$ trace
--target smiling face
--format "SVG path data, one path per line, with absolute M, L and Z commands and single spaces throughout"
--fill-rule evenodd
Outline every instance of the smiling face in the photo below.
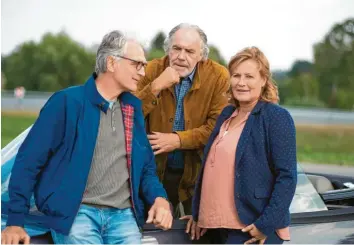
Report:
M 256 101 L 260 98 L 263 86 L 265 86 L 266 80 L 261 76 L 258 62 L 252 59 L 248 59 L 243 61 L 237 65 L 232 66 L 230 70 L 231 76 L 230 78 L 232 95 L 238 101 L 240 105 L 245 105 L 250 104 Z
M 168 53 L 170 65 L 173 68 L 179 73 L 180 77 L 185 77 L 189 75 L 193 70 L 197 64 L 202 58 L 202 41 L 199 34 L 196 30 L 187 28 L 180 29 L 173 35 L 170 48 Z

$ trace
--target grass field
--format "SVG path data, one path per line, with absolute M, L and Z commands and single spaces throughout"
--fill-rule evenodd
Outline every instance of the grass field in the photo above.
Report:
M 354 166 L 354 126 L 337 126 L 339 125 L 331 126 L 297 125 L 297 152 L 298 160 L 304 162 L 350 165 Z M 2 148 L 20 133 L 35 121 L 37 114 L 23 113 L 1 113 L 1 146 Z
M 354 125 L 343 126 L 337 125 L 326 126 L 302 125 L 297 125 L 297 154 L 299 161 L 319 163 L 326 163 L 350 165 L 354 166 Z
M 8 112 L 6 113 L 2 113 L 1 116 L 1 148 L 2 148 L 23 131 L 29 126 L 34 123 L 38 115 L 33 113 L 16 113 Z

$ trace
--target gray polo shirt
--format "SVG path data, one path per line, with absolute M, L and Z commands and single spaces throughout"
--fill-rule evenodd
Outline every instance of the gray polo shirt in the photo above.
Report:
M 131 207 L 130 196 L 129 176 L 127 164 L 124 126 L 122 112 L 119 101 L 109 103 L 110 107 L 105 114 L 102 110 L 100 113 L 100 125 L 92 162 L 85 191 L 83 197 L 82 203 L 95 206 L 112 207 L 121 209 Z

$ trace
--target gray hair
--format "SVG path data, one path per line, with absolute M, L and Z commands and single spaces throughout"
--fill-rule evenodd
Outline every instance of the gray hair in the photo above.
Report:
M 171 47 L 172 41 L 172 39 L 175 33 L 179 30 L 184 28 L 188 29 L 192 29 L 196 31 L 199 35 L 201 39 L 201 51 L 203 60 L 205 60 L 208 58 L 209 52 L 209 48 L 207 42 L 207 36 L 203 30 L 198 26 L 197 25 L 193 25 L 186 23 L 181 23 L 173 28 L 169 33 L 168 37 L 165 39 L 164 44 L 164 51 L 165 51 L 167 55 Z
M 122 56 L 125 54 L 126 50 L 127 39 L 124 34 L 123 34 L 119 31 L 116 30 L 109 33 L 104 36 L 101 43 L 98 48 L 96 58 L 95 72 L 98 74 L 106 72 L 107 68 L 107 60 L 108 56 L 114 56 L 118 59 L 117 55 Z

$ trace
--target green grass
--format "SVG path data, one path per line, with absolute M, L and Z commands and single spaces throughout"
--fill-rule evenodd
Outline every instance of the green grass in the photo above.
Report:
M 22 132 L 32 124 L 33 124 L 37 117 L 37 114 L 32 113 L 19 113 L 6 112 L 2 113 L 1 114 L 1 148 L 5 147 L 8 143 Z
M 353 149 L 354 145 L 354 126 L 339 126 L 341 125 L 325 126 L 297 125 L 297 152 L 298 160 L 303 162 L 335 164 L 346 165 L 350 165 L 354 166 L 354 153 Z M 2 148 L 20 133 L 35 121 L 37 117 L 37 114 L 22 113 L 15 113 L 3 112 L 1 115 L 2 122 L 1 129 L 1 146 Z
M 321 126 L 297 125 L 297 152 L 298 160 L 303 162 L 324 163 L 346 165 L 350 165 L 354 166 L 354 125 L 343 126 L 339 125 Z

